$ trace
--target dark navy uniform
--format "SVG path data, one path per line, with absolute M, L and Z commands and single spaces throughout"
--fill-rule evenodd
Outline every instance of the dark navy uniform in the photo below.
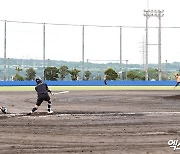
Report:
M 34 108 L 32 108 L 32 111 L 26 115 L 29 115 L 36 111 L 43 101 L 47 101 L 48 103 L 48 113 L 53 113 L 53 111 L 51 109 L 51 104 L 50 97 L 48 93 L 48 92 L 52 93 L 51 92 L 48 88 L 47 84 L 43 82 L 42 82 L 41 78 L 37 77 L 36 80 L 37 85 L 36 85 L 35 89 L 37 93 L 37 100 L 36 104 Z
M 39 106 L 40 106 L 43 101 L 48 101 L 46 102 L 51 103 L 50 100 L 50 96 L 49 98 L 48 92 L 51 92 L 48 88 L 47 84 L 42 82 L 38 84 L 37 84 L 35 88 L 35 89 L 37 92 L 37 96 L 38 96 L 36 105 Z

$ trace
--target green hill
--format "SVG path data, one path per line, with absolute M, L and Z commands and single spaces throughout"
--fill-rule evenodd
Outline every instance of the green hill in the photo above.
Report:
M 18 66 L 22 68 L 22 70 L 20 73 L 20 75 L 25 76 L 26 72 L 27 69 L 31 67 L 34 68 L 37 74 L 37 76 L 42 76 L 43 72 L 43 62 L 42 60 L 28 59 L 7 59 L 6 62 L 6 73 L 7 79 L 10 79 L 10 77 L 15 75 L 16 74 L 16 70 L 15 70 Z M 104 73 L 104 71 L 109 68 L 113 68 L 118 74 L 120 71 L 120 64 L 118 63 L 108 63 L 104 64 L 84 62 L 84 71 L 88 70 L 92 73 L 92 77 L 97 77 L 95 76 L 100 75 L 103 79 Z M 58 68 L 59 68 L 63 65 L 64 65 L 68 66 L 70 70 L 74 68 L 81 70 L 82 70 L 82 62 L 72 62 L 62 61 L 50 60 L 46 60 L 45 65 L 45 67 L 50 66 L 54 66 Z M 167 68 L 168 72 L 179 72 L 180 68 L 180 62 L 176 62 L 172 63 L 168 63 L 167 65 Z M 143 70 L 143 66 L 139 64 L 127 64 L 127 65 L 123 63 L 122 66 L 124 72 L 128 71 L 126 70 L 138 69 Z M 3 58 L 0 58 L 0 79 L 2 80 L 4 77 L 4 73 L 5 67 L 4 63 L 5 63 Z M 158 65 L 156 64 L 149 64 L 149 68 L 158 68 Z M 162 67 L 162 68 L 165 73 L 166 69 L 166 64 L 164 63 L 163 62 Z

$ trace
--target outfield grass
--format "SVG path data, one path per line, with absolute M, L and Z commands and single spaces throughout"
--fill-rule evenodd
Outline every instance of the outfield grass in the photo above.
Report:
M 174 86 L 49 86 L 49 90 L 50 89 L 53 91 L 62 91 L 67 90 L 71 91 L 76 90 L 174 90 Z M 0 89 L 0 91 L 34 91 L 35 86 L 1 86 Z M 177 87 L 176 90 L 180 90 L 180 87 Z

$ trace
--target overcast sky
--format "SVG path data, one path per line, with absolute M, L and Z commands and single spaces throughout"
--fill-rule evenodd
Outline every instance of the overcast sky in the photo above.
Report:
M 145 27 L 145 18 L 143 15 L 143 9 L 155 9 L 164 10 L 164 17 L 162 17 L 162 27 L 180 27 L 180 21 L 179 17 L 180 11 L 179 7 L 180 5 L 180 0 L 0 0 L 0 57 L 3 57 L 4 47 L 4 24 L 3 20 L 12 21 L 19 21 L 43 23 L 69 24 L 78 25 L 89 25 L 112 26 L 125 26 L 122 30 L 122 53 L 123 60 L 127 60 L 131 63 L 135 63 L 142 64 L 143 60 L 143 41 L 145 41 L 145 28 L 127 28 L 130 27 Z M 23 24 L 11 22 L 7 22 L 7 58 L 31 58 L 42 59 L 43 55 L 43 25 L 39 24 Z M 46 59 L 64 60 L 71 61 L 82 61 L 82 26 L 64 26 L 50 25 L 46 24 Z M 120 27 L 103 27 L 85 26 L 84 34 L 85 60 L 119 60 L 120 40 Z M 179 38 L 180 32 L 180 28 L 162 28 L 162 64 L 167 60 L 169 62 L 180 61 L 180 42 Z M 154 45 L 149 47 L 149 63 L 158 63 L 158 46 Z M 158 44 L 158 29 L 149 29 L 149 44 Z M 158 18 L 154 17 L 149 18 L 149 26 L 158 26 Z

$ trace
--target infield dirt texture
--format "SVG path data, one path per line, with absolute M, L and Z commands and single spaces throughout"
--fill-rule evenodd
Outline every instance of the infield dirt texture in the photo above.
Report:
M 5 154 L 14 154 L 18 153 L 23 154 L 30 153 L 43 154 L 49 154 L 54 153 L 58 154 L 75 153 L 82 153 L 89 154 L 91 153 L 100 154 L 169 154 L 180 153 L 179 149 L 175 150 L 168 145 L 168 140 L 180 140 L 180 91 L 157 91 L 159 90 L 153 91 L 119 91 L 121 90 L 111 91 L 70 91 L 69 93 L 51 96 L 52 102 L 53 115 L 46 115 L 47 105 L 46 101 L 42 104 L 36 113 L 30 116 L 25 116 L 25 114 L 31 110 L 36 101 L 36 92 L 21 92 L 0 92 L 1 99 L 0 101 L 0 105 L 5 105 L 11 114 L 5 114 L 0 113 L 0 153 Z

